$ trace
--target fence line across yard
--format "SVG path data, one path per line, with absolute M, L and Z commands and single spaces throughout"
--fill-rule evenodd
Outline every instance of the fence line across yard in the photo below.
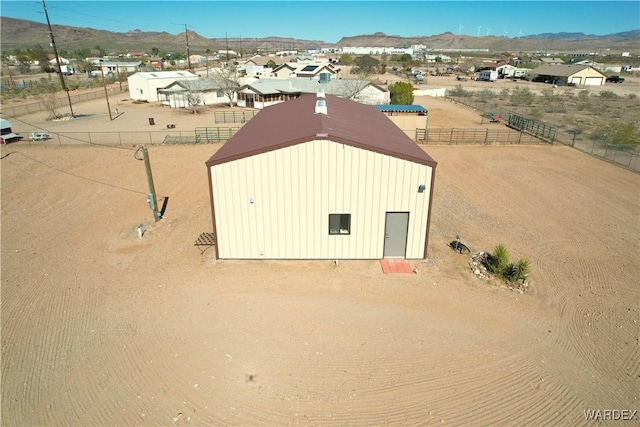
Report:
M 223 143 L 236 133 L 239 128 L 222 128 L 198 128 L 194 131 L 131 131 L 109 132 L 48 132 L 50 139 L 34 141 L 26 138 L 10 144 L 18 146 L 22 145 L 35 146 L 70 146 L 93 145 L 120 147 L 133 147 L 145 144 L 149 145 L 176 144 L 200 144 Z
M 2 103 L 2 112 L 4 117 L 18 117 L 33 113 L 44 111 L 48 109 L 46 103 L 41 100 L 28 103 L 24 103 L 13 105 L 10 103 Z M 105 99 L 105 91 L 103 87 L 98 88 L 86 91 L 70 91 L 69 96 L 72 105 L 97 99 Z M 108 95 L 119 94 L 128 90 L 127 84 L 123 84 L 121 88 L 119 85 L 114 84 L 106 87 Z M 55 109 L 61 109 L 68 108 L 69 99 L 65 96 L 57 95 L 55 99 Z
M 512 129 L 461 128 L 452 128 L 450 129 L 416 129 L 415 135 L 415 139 L 418 143 L 425 144 L 533 144 L 546 142 L 541 140 L 534 135 L 517 131 Z
M 244 110 L 242 111 L 216 111 L 214 114 L 215 122 L 216 124 L 223 123 L 238 123 L 243 124 L 255 116 L 260 110 Z

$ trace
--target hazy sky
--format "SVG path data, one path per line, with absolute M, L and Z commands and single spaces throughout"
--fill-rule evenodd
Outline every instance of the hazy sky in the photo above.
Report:
M 515 37 L 551 32 L 578 32 L 601 35 L 640 29 L 640 1 L 487 1 L 479 0 L 470 2 L 452 1 L 209 1 L 133 1 L 125 0 L 95 1 L 91 0 L 73 1 L 46 0 L 51 23 L 121 32 L 137 29 L 144 31 L 165 31 L 172 34 L 183 33 L 185 23 L 189 30 L 209 38 L 235 37 L 260 38 L 270 35 L 335 43 L 342 37 L 383 32 L 389 35 L 409 36 L 432 35 L 448 32 L 473 36 L 488 35 Z M 0 15 L 46 23 L 42 0 L 0 0 Z

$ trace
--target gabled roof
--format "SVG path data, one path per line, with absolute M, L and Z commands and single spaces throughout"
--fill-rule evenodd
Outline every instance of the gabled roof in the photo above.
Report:
M 291 70 L 295 70 L 296 67 L 288 63 L 284 63 L 279 65 L 273 69 L 273 72 L 277 72 L 284 68 L 287 68 Z
M 143 78 L 148 80 L 157 79 L 179 79 L 198 78 L 198 76 L 190 72 L 186 71 L 158 71 L 154 72 L 138 72 L 131 76 L 139 76 Z
M 605 76 L 597 70 L 591 67 L 586 65 L 566 64 L 543 64 L 532 70 L 532 74 L 548 76 L 568 77 L 573 75 L 586 69 L 590 69 L 599 74 Z
M 328 62 L 315 62 L 311 63 L 307 62 L 302 62 L 298 63 L 285 63 L 278 66 L 273 69 L 273 72 L 276 73 L 284 68 L 288 68 L 292 73 L 309 75 L 310 74 L 315 74 L 323 70 L 326 70 L 332 73 L 336 73 L 340 70 L 332 64 Z
M 223 81 L 219 79 L 207 79 L 201 78 L 199 79 L 179 80 L 172 83 L 159 92 L 165 92 L 169 91 L 173 92 L 188 91 L 204 92 L 208 91 L 217 90 L 223 87 Z
M 364 88 L 370 86 L 377 88 L 381 92 L 386 92 L 388 91 L 368 81 L 350 79 L 330 80 L 326 82 L 320 83 L 318 79 L 312 79 L 300 77 L 291 77 L 287 79 L 259 79 L 243 86 L 240 90 L 249 89 L 254 92 L 262 95 L 286 93 L 316 93 L 320 87 L 325 93 L 338 96 L 348 92 L 352 92 L 352 87 L 359 87 Z
M 208 167 L 306 142 L 324 139 L 434 167 L 437 163 L 430 157 L 412 140 L 380 111 L 374 107 L 326 94 L 327 114 L 315 113 L 315 107 L 317 98 L 314 93 L 299 98 L 265 108 L 246 124 L 205 163 Z
M 118 62 L 113 62 L 103 61 L 105 62 L 101 62 L 94 64 L 98 66 L 119 67 L 139 67 L 143 66 L 143 63 L 139 61 L 135 62 L 128 62 L 124 61 Z

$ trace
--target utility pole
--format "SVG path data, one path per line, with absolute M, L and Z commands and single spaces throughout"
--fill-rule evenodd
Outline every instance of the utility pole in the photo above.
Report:
M 226 31 L 225 33 L 225 40 L 226 52 L 227 64 L 229 61 L 229 52 L 228 39 Z
M 100 67 L 102 79 L 103 86 L 104 88 L 105 96 L 107 104 L 110 121 L 114 120 L 113 119 L 111 111 L 110 106 L 106 84 L 104 73 L 103 62 L 103 60 L 100 60 Z
M 71 117 L 74 117 L 74 113 L 73 110 L 70 96 L 69 91 L 67 87 L 62 73 L 61 68 L 60 60 L 55 42 L 53 33 L 50 22 L 46 5 L 45 0 L 42 0 L 42 2 L 46 18 L 49 31 L 49 35 L 54 52 L 55 57 L 58 68 L 58 73 L 60 78 L 62 90 L 66 92 L 70 109 Z
M 149 191 L 147 200 L 152 211 L 154 216 L 154 221 L 157 222 L 161 217 L 161 212 L 158 211 L 157 200 L 151 169 L 150 164 L 148 152 L 145 146 L 140 146 L 138 150 L 142 152 L 143 158 L 139 159 L 135 154 L 134 157 L 138 160 L 142 160 L 144 161 L 147 180 L 148 186 Z
M 187 52 L 187 56 L 188 70 L 191 71 L 192 66 L 191 68 L 190 53 L 190 49 L 189 45 L 188 32 L 187 26 L 188 25 L 184 24 L 185 30 L 186 44 Z

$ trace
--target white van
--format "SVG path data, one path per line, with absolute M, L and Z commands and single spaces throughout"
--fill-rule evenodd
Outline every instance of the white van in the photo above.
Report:
M 48 133 L 44 132 L 31 132 L 28 138 L 32 141 L 42 141 L 47 140 L 51 137 Z

